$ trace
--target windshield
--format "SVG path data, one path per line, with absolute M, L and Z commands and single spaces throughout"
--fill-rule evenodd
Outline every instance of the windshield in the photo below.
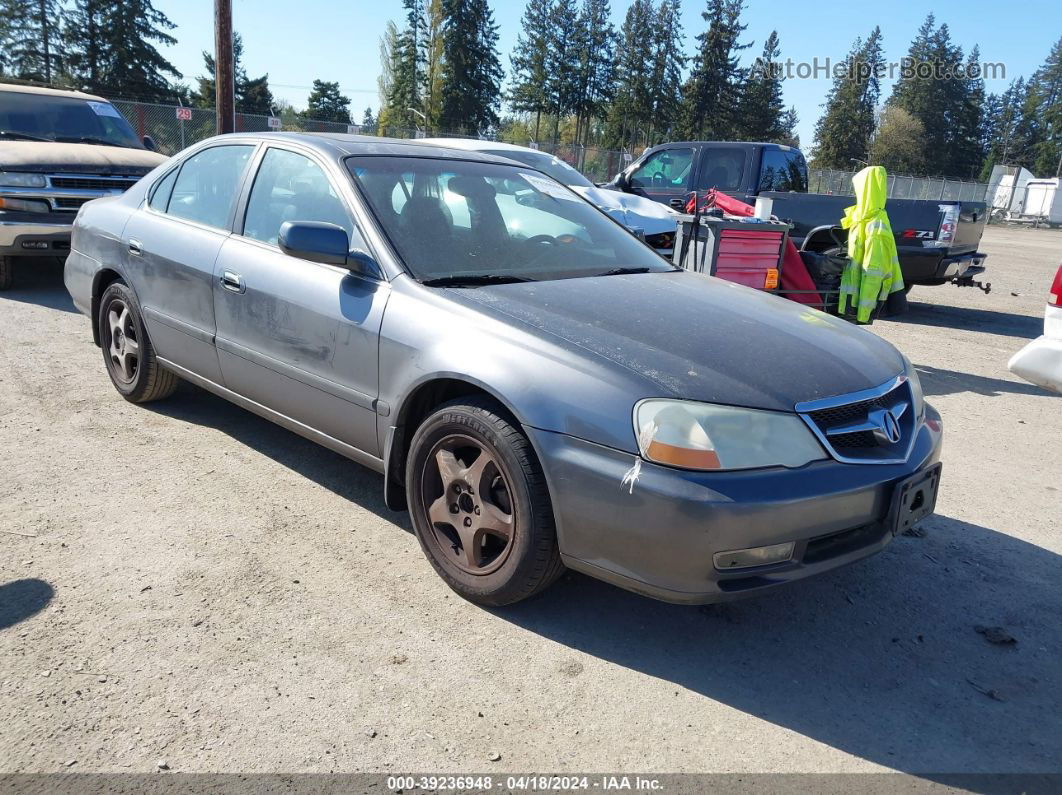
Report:
M 103 144 L 134 148 L 144 148 L 129 124 L 110 103 L 66 97 L 9 91 L 0 91 L 0 130 L 6 138 L 24 137 L 31 140 L 38 140 Z
M 666 272 L 675 269 L 649 248 L 572 191 L 542 174 L 516 166 L 431 158 L 374 156 L 349 158 L 347 164 L 400 257 L 414 276 L 421 281 L 476 277 L 500 280 L 539 280 L 601 275 L 618 270 Z
M 483 153 L 500 157 L 512 159 L 530 166 L 547 174 L 563 184 L 572 187 L 595 187 L 592 183 L 578 171 L 566 162 L 552 155 L 540 152 L 524 150 L 483 150 Z

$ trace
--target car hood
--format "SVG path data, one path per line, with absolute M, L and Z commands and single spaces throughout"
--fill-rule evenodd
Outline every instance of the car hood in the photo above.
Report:
M 683 271 L 518 283 L 448 291 L 456 300 L 516 321 L 555 342 L 567 342 L 570 352 L 598 356 L 643 378 L 655 395 L 789 412 L 799 402 L 848 393 L 879 386 L 903 372 L 903 360 L 894 347 L 866 330 L 802 305 L 715 278 Z
M 596 187 L 573 187 L 575 191 L 629 228 L 642 228 L 646 235 L 673 232 L 677 228 L 678 214 L 665 205 L 640 196 Z
M 0 163 L 4 168 L 17 171 L 144 175 L 166 160 L 165 156 L 144 149 L 72 143 L 21 141 L 0 141 Z

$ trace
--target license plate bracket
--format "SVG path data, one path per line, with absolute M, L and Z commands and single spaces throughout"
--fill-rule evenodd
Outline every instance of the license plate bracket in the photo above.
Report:
M 894 493 L 891 511 L 891 523 L 893 534 L 899 534 L 911 528 L 934 512 L 939 486 L 942 464 L 938 463 L 913 475 L 897 484 Z

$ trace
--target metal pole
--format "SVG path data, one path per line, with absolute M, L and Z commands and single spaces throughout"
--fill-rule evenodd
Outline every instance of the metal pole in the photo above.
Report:
M 217 132 L 223 134 L 235 132 L 234 66 L 233 59 L 233 40 L 231 0 L 215 0 L 215 75 Z

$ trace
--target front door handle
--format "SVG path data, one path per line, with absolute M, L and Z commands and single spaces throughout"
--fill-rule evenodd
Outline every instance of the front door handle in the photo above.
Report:
M 222 287 L 228 290 L 239 293 L 244 292 L 244 287 L 242 279 L 240 275 L 230 271 L 224 271 L 221 276 L 220 280 Z
M 683 199 L 674 198 L 670 200 L 669 204 L 672 208 L 677 209 L 683 209 L 686 205 L 687 202 Z
M 128 242 L 128 249 L 131 254 L 138 256 L 142 254 L 142 245 L 140 241 L 134 238 L 130 238 Z

